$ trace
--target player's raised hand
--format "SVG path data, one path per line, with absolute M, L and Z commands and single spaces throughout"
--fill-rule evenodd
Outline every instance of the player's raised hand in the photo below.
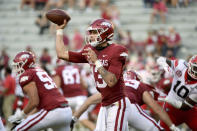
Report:
M 63 24 L 61 25 L 56 25 L 56 29 L 58 30 L 59 29 L 64 29 L 65 28 L 67 24 L 67 20 L 65 19 Z
M 91 62 L 94 63 L 98 60 L 96 53 L 90 48 L 86 48 L 88 49 L 84 49 L 85 53 L 81 54 L 87 56 L 89 62 L 90 60 Z
M 170 130 L 173 131 L 182 131 L 180 129 L 173 124 L 170 126 Z
M 166 58 L 161 56 L 160 56 L 156 58 L 156 63 L 161 66 L 165 65 L 166 63 Z
M 166 97 L 160 97 L 159 96 L 158 101 L 161 101 L 166 102 L 170 104 L 176 108 L 178 108 L 178 109 L 182 106 L 182 102 L 175 99 L 176 98 L 171 98 L 168 96 Z

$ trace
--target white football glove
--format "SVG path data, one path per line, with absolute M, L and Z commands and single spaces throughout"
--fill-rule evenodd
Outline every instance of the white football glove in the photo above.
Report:
M 166 58 L 161 56 L 157 58 L 156 63 L 161 66 L 165 64 L 166 64 Z
M 177 109 L 181 108 L 182 104 L 182 102 L 177 100 L 173 98 L 171 98 L 168 96 L 164 97 L 160 97 L 159 96 L 158 101 L 161 101 L 166 102 L 170 104 L 176 108 L 179 108 Z
M 159 66 L 163 67 L 163 68 L 167 73 L 168 71 L 168 67 L 169 67 L 167 63 L 166 62 L 166 58 L 165 57 L 161 57 L 161 56 L 157 58 L 156 62 Z
M 180 129 L 173 124 L 170 126 L 170 130 L 173 131 L 182 131 Z
M 24 118 L 26 114 L 23 112 L 25 111 L 17 110 L 14 115 L 10 116 L 8 119 L 9 122 L 11 123 L 15 123 L 15 122 L 19 121 Z

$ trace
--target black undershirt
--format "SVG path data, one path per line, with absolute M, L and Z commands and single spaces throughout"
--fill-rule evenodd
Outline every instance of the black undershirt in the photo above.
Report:
M 111 44 L 107 43 L 107 46 L 103 47 L 96 46 L 95 49 L 99 51 L 103 50 L 104 49 L 110 45 Z

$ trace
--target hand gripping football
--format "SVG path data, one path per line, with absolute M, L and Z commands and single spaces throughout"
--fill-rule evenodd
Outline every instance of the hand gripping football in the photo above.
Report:
M 64 23 L 64 19 L 66 19 L 67 22 L 69 22 L 71 18 L 70 17 L 64 10 L 56 9 L 51 9 L 53 10 L 49 10 L 46 14 L 47 19 L 56 24 L 61 25 Z

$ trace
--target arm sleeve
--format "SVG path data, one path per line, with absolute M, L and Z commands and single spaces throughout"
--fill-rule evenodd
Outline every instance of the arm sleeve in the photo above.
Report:
M 118 80 L 122 72 L 123 67 L 123 63 L 118 59 L 113 59 L 111 62 L 110 67 L 109 65 L 108 71 L 116 75 L 116 77 Z
M 87 61 L 85 57 L 85 56 L 82 55 L 82 52 L 75 52 L 69 51 L 69 60 L 70 62 L 79 63 L 87 63 Z
M 171 60 L 171 68 L 174 69 L 178 66 L 179 61 L 176 59 L 175 60 Z
M 128 55 L 128 50 L 125 48 L 120 48 L 122 49 L 118 50 L 117 55 L 114 57 L 112 59 L 110 63 L 110 67 L 109 67 L 108 71 L 116 75 L 116 78 L 119 79 L 119 77 L 120 77 L 123 70 L 123 66 L 125 65 Z
M 141 82 L 140 83 L 138 90 L 139 94 L 141 94 L 141 98 L 142 96 L 145 91 L 151 92 L 152 91 L 151 88 L 153 89 L 154 88 L 149 85 Z
M 187 67 L 188 66 L 186 61 L 181 59 L 177 60 L 179 59 L 174 59 L 176 60 L 171 60 L 171 65 L 170 69 L 171 73 L 175 75 L 175 72 L 178 70 L 182 70 L 182 64 L 183 65 Z M 181 66 L 179 66 L 180 64 Z
M 22 88 L 26 85 L 31 82 L 33 78 L 33 74 L 26 74 L 28 73 L 24 74 L 19 78 L 19 83 Z

